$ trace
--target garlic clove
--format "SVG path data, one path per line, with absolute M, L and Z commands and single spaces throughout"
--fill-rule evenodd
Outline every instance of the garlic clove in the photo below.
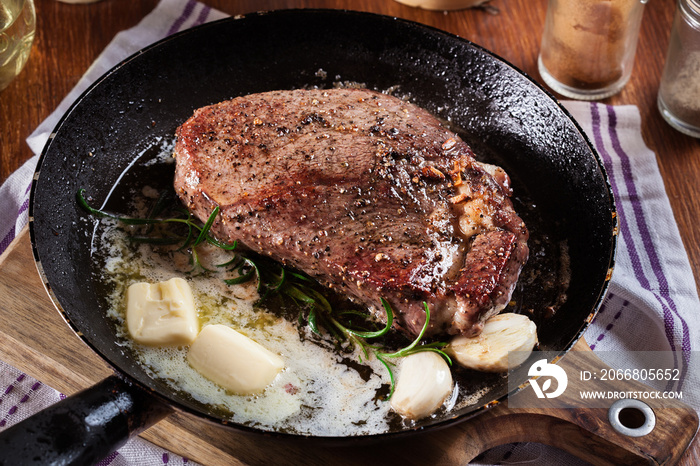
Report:
M 529 356 L 537 341 L 536 325 L 527 316 L 511 313 L 505 313 L 493 317 L 486 322 L 480 335 L 473 337 L 455 336 L 444 351 L 453 358 L 461 365 L 468 368 L 488 372 L 504 372 L 523 363 Z
M 439 354 L 425 351 L 412 354 L 404 358 L 401 364 L 398 381 L 390 403 L 392 408 L 398 413 L 405 417 L 415 420 L 428 416 L 440 408 L 452 391 L 452 378 L 449 366 Z

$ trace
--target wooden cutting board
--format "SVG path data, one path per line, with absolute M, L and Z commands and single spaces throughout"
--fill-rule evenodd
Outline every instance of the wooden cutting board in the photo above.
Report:
M 510 442 L 529 441 L 550 444 L 596 464 L 676 464 L 697 431 L 698 420 L 694 411 L 679 402 L 677 407 L 654 409 L 658 417 L 657 426 L 652 433 L 642 438 L 627 437 L 614 432 L 607 421 L 607 409 L 574 410 L 570 409 L 508 409 L 506 403 L 500 403 L 473 419 L 436 432 L 368 445 L 321 446 L 312 441 L 282 441 L 261 435 L 241 434 L 197 419 L 189 415 L 176 413 L 143 433 L 142 437 L 166 449 L 205 465 L 301 464 L 307 465 L 400 464 L 463 465 L 489 448 Z M 26 228 L 0 257 L 0 358 L 33 377 L 67 395 L 94 384 L 112 373 L 108 365 L 77 337 L 55 309 L 43 287 L 34 263 L 28 233 Z M 593 354 L 582 339 L 574 349 Z

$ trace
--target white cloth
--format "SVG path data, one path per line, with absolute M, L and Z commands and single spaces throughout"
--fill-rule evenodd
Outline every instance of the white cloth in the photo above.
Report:
M 654 154 L 643 143 L 639 110 L 633 106 L 609 106 L 596 103 L 563 102 L 601 154 L 615 194 L 620 222 L 619 245 L 614 273 L 609 292 L 597 317 L 584 336 L 595 351 L 677 351 L 684 356 L 676 363 L 683 372 L 684 386 L 699 387 L 700 370 L 691 370 L 688 363 L 691 350 L 697 345 L 700 322 L 696 315 L 700 307 L 694 279 L 665 191 Z M 39 154 L 55 125 L 76 98 L 102 74 L 134 52 L 172 33 L 226 15 L 193 0 L 162 0 L 155 9 L 136 26 L 117 35 L 60 105 L 26 140 L 35 154 Z M 0 430 L 59 400 L 61 394 L 0 361 Z M 6 180 L 0 190 L 0 252 L 5 249 L 27 222 L 29 187 L 38 156 L 34 156 Z M 478 463 L 582 464 L 579 460 L 555 449 L 537 444 L 522 443 L 494 448 L 477 459 Z M 100 463 L 106 465 L 144 465 L 193 463 L 136 437 Z M 696 398 L 689 396 L 682 400 L 698 410 L 700 406 Z

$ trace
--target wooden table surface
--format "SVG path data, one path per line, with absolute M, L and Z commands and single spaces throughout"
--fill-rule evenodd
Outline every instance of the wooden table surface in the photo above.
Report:
M 133 26 L 154 8 L 158 0 L 141 0 L 137 1 L 107 0 L 85 5 L 71 5 L 52 0 L 36 0 L 37 33 L 33 50 L 27 65 L 18 78 L 0 93 L 0 182 L 33 155 L 24 140 L 54 109 L 78 81 L 99 54 L 119 31 Z M 620 94 L 602 101 L 611 105 L 635 104 L 641 112 L 643 137 L 648 147 L 655 152 L 680 232 L 687 251 L 696 282 L 700 288 L 700 228 L 697 224 L 700 213 L 699 181 L 700 177 L 700 140 L 691 138 L 673 130 L 661 117 L 656 106 L 657 91 L 665 59 L 675 2 L 671 0 L 652 0 L 646 6 L 632 78 Z M 206 4 L 232 15 L 262 10 L 305 7 L 350 9 L 375 12 L 412 20 L 442 29 L 470 40 L 496 53 L 540 82 L 536 64 L 547 5 L 547 0 L 492 0 L 490 6 L 498 10 L 497 14 L 479 8 L 446 13 L 416 9 L 388 0 L 206 0 Z M 700 463 L 700 446 L 696 439 L 685 457 L 688 464 Z

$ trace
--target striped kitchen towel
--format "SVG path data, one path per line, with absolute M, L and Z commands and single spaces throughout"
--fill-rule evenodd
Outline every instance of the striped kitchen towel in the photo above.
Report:
M 595 351 L 675 351 L 679 358 L 675 362 L 683 377 L 676 389 L 700 386 L 700 371 L 691 369 L 690 353 L 699 342 L 700 320 L 696 315 L 700 308 L 695 281 L 667 198 L 654 153 L 647 148 L 642 140 L 640 114 L 635 106 L 609 106 L 597 103 L 563 102 L 566 107 L 580 124 L 601 155 L 609 176 L 617 204 L 620 226 L 616 265 L 609 291 L 598 315 L 584 336 Z M 226 16 L 194 0 L 162 0 L 154 10 L 132 29 L 119 33 L 86 73 L 73 90 L 26 141 L 35 153 L 39 154 L 54 127 L 73 101 L 93 82 L 113 66 L 134 52 L 177 31 Z M 0 430 L 59 400 L 59 393 L 0 361 Z M 27 223 L 29 187 L 38 158 L 37 154 L 9 177 L 0 189 L 0 253 L 4 250 Z M 554 449 L 536 444 L 514 444 L 493 449 L 478 458 L 478 464 L 533 462 L 537 464 L 582 464 L 578 460 Z M 144 465 L 188 463 L 187 459 L 175 455 L 137 438 L 103 461 L 105 465 Z M 700 410 L 698 399 L 688 395 L 683 401 Z

